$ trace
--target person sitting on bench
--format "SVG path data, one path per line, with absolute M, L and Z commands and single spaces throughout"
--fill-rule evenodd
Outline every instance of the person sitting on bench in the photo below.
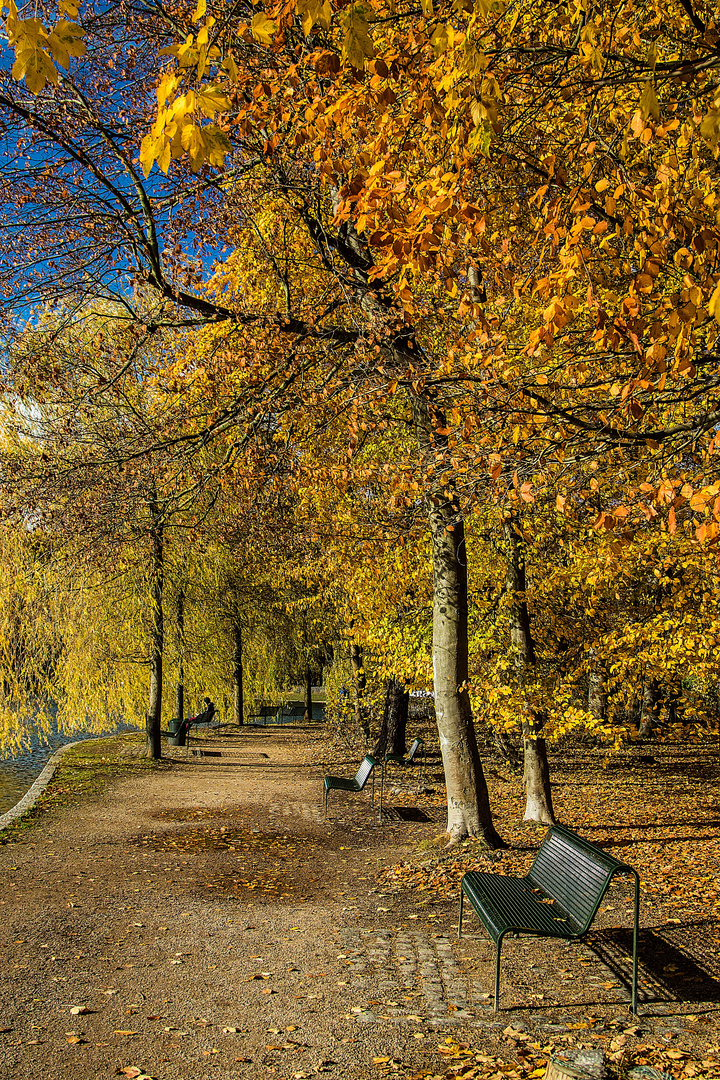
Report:
M 204 703 L 205 707 L 203 711 L 196 716 L 185 719 L 179 733 L 181 735 L 182 741 L 180 745 L 184 745 L 184 741 L 187 736 L 192 725 L 205 724 L 210 723 L 216 714 L 216 707 L 209 697 L 204 697 Z
M 207 724 L 211 722 L 216 713 L 216 709 L 214 704 L 209 697 L 204 697 L 204 710 L 191 721 L 196 724 Z

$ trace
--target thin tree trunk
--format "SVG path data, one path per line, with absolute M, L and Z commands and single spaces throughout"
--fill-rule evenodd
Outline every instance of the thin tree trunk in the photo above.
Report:
M 608 696 L 607 691 L 607 673 L 603 664 L 596 664 L 590 672 L 588 683 L 588 710 L 604 721 L 607 717 Z
M 456 509 L 446 501 L 432 508 L 430 516 L 432 535 L 433 579 L 433 658 L 435 706 L 448 798 L 448 833 L 453 844 L 469 836 L 482 837 L 492 848 L 504 845 L 493 825 L 487 786 L 482 769 L 467 687 L 468 671 L 467 606 L 467 574 L 464 521 Z
M 515 743 L 506 732 L 495 730 L 493 733 L 494 742 L 499 752 L 512 768 L 517 768 L 520 763 L 520 757 L 519 750 Z
M 657 726 L 660 702 L 659 685 L 657 679 L 650 679 L 645 686 L 642 701 L 641 718 L 638 733 L 641 738 L 651 738 Z
M 373 757 L 380 759 L 386 754 L 404 756 L 406 749 L 406 735 L 409 701 L 409 692 L 394 678 L 389 680 L 387 684 L 382 724 L 376 745 L 373 751 Z
M 179 655 L 178 676 L 176 684 L 175 701 L 175 719 L 180 721 L 184 720 L 184 667 L 185 647 L 184 624 L 184 605 L 185 595 L 182 586 L 177 593 L 176 624 Z
M 541 733 L 545 720 L 525 701 L 522 723 L 524 754 L 524 783 L 526 795 L 526 807 L 524 820 L 550 825 L 555 821 L 551 792 L 546 742 Z M 524 565 L 514 521 L 510 520 L 504 526 L 507 554 L 506 587 L 512 598 L 509 615 L 511 643 L 517 668 L 519 685 L 523 688 L 528 670 L 536 665 L 535 649 L 530 626 L 528 609 L 524 596 L 526 586 Z
M 244 722 L 244 699 L 242 653 L 242 628 L 237 618 L 233 625 L 233 718 L 235 724 L 242 726 Z
M 433 582 L 433 647 L 434 701 L 447 791 L 449 844 L 455 844 L 469 836 L 482 838 L 492 848 L 507 846 L 494 828 L 487 786 L 480 759 L 467 686 L 468 674 L 468 645 L 467 556 L 462 513 L 443 487 L 438 485 L 426 493 L 432 542 Z M 431 417 L 428 400 L 414 395 L 412 401 L 419 448 L 423 459 L 433 460 L 436 449 L 436 428 L 445 426 L 440 417 Z
M 357 642 L 352 642 L 350 648 L 350 655 L 355 687 L 355 716 L 358 727 L 362 732 L 366 742 L 370 740 L 370 727 L 364 701 L 364 697 L 366 686 L 366 676 L 363 664 L 363 649 Z
M 306 722 L 312 722 L 313 718 L 312 693 L 312 673 L 309 667 L 306 670 L 305 701 L 305 711 L 304 718 Z
M 150 501 L 150 511 L 153 524 L 150 536 L 151 552 L 150 604 L 151 610 L 150 651 L 150 679 L 148 709 L 146 720 L 146 730 L 147 742 L 146 755 L 155 759 L 161 759 L 161 724 L 164 632 L 163 617 L 164 557 L 164 535 L 156 499 L 153 494 Z
M 409 691 L 405 689 L 403 685 L 393 679 L 392 693 L 388 715 L 387 753 L 403 757 L 407 749 L 406 738 L 409 704 Z

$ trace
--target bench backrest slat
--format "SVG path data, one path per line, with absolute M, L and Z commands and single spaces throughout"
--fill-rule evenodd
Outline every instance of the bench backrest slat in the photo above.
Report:
M 614 872 L 624 866 L 603 851 L 561 826 L 554 826 L 549 831 L 527 876 L 530 883 L 556 899 L 565 910 L 570 913 L 579 930 L 587 929 L 595 914 Z
M 421 738 L 416 738 L 411 745 L 407 758 L 407 760 L 409 763 L 413 761 L 423 741 Z
M 366 755 L 363 760 L 355 778 L 359 790 L 362 790 L 366 783 L 376 763 L 374 758 L 370 755 Z

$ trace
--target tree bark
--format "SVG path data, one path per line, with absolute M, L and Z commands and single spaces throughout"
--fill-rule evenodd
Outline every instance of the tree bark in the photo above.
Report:
M 468 671 L 467 606 L 467 573 L 464 522 L 461 516 L 449 502 L 445 501 L 431 509 L 430 520 L 432 536 L 433 576 L 433 658 L 435 705 L 448 798 L 448 833 L 453 844 L 468 836 L 482 837 L 492 848 L 504 845 L 493 825 L 488 792 L 480 760 L 467 687 Z
M 394 678 L 387 683 L 382 725 L 376 746 L 373 751 L 373 757 L 380 760 L 386 753 L 403 757 L 406 752 L 406 735 L 409 701 L 409 692 Z
M 505 843 L 494 828 L 487 786 L 480 759 L 467 686 L 468 674 L 468 641 L 467 558 L 463 518 L 458 506 L 443 486 L 438 484 L 426 493 L 432 542 L 433 582 L 433 661 L 435 709 L 447 791 L 449 844 L 455 844 L 469 836 L 482 838 L 490 848 L 505 847 Z M 428 401 L 415 395 L 412 400 L 418 443 L 422 458 L 433 460 L 435 455 L 436 427 L 445 427 L 440 416 L 431 417 Z
M 185 595 L 182 587 L 178 590 L 176 613 L 176 625 L 178 642 L 179 660 L 175 696 L 175 719 L 180 721 L 184 720 L 184 666 L 185 648 L 184 625 L 184 605 Z
M 646 684 L 643 692 L 641 716 L 638 735 L 643 738 L 651 738 L 658 724 L 660 701 L 659 685 L 657 679 L 651 679 Z
M 146 720 L 146 733 L 147 739 L 146 756 L 156 759 L 161 758 L 161 724 L 164 632 L 163 617 L 164 555 L 164 534 L 156 499 L 154 495 L 150 498 L 150 512 L 153 525 L 150 533 L 151 555 L 150 582 L 150 679 L 148 709 Z
M 233 718 L 235 724 L 242 726 L 244 722 L 244 699 L 242 653 L 242 628 L 237 618 L 233 624 Z
M 536 655 L 531 630 L 527 605 L 524 597 L 526 585 L 524 560 L 521 555 L 519 539 L 513 519 L 506 521 L 504 528 L 507 554 L 506 587 L 511 597 L 509 616 L 511 642 L 518 675 L 518 682 L 524 694 L 527 671 L 536 665 Z M 555 822 L 552 800 L 546 742 L 541 733 L 546 720 L 533 709 L 525 697 L 522 723 L 524 754 L 524 783 L 526 795 L 526 807 L 524 820 L 550 825 Z
M 607 719 L 608 696 L 607 691 L 607 672 L 602 664 L 596 664 L 590 672 L 588 683 L 588 710 L 593 713 L 601 720 Z
M 362 732 L 366 742 L 370 740 L 370 728 L 364 701 L 364 697 L 366 686 L 366 677 L 363 662 L 363 649 L 357 642 L 352 642 L 350 648 L 351 663 L 354 677 L 355 695 L 355 716 L 358 727 Z
M 309 667 L 306 670 L 305 701 L 305 711 L 304 718 L 306 722 L 312 722 L 313 718 L 312 695 L 312 673 Z

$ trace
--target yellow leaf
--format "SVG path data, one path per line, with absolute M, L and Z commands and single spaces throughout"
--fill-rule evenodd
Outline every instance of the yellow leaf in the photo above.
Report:
M 659 121 L 660 117 L 660 108 L 652 82 L 648 80 L 645 85 L 640 100 L 640 109 L 643 120 L 647 120 L 650 116 L 654 121 Z
M 703 119 L 700 125 L 700 133 L 703 138 L 708 141 L 714 149 L 720 140 L 720 109 L 713 107 Z
M 51 57 L 44 47 L 47 37 L 40 21 L 32 18 L 31 20 L 18 21 L 16 29 L 15 63 L 12 68 L 12 76 L 20 82 L 24 77 L 27 88 L 34 94 L 41 92 L 47 82 L 58 85 L 58 75 Z
M 222 167 L 226 156 L 231 152 L 232 147 L 229 139 L 225 133 L 216 124 L 208 124 L 203 129 L 203 134 L 205 145 L 205 149 L 206 159 L 208 163 L 217 167 Z
M 193 16 L 193 21 L 197 22 L 204 16 L 206 12 L 207 6 L 206 0 L 198 0 L 197 7 Z
M 708 312 L 720 325 L 720 280 L 716 286 L 712 294 L 708 303 Z
M 145 177 L 147 178 L 152 169 L 155 159 L 156 138 L 152 133 L 148 133 L 142 141 L 139 158 Z
M 275 22 L 267 17 L 264 12 L 259 12 L 254 15 L 251 25 L 251 32 L 254 38 L 260 43 L 266 45 L 270 45 L 276 30 L 276 26 Z
M 342 58 L 347 61 L 358 71 L 364 70 L 366 58 L 372 58 L 375 54 L 374 44 L 369 34 L 369 23 L 374 21 L 374 11 L 363 2 L 352 4 L 341 13 L 340 20 L 341 27 L 345 32 L 342 51 Z
M 509 34 L 513 32 L 520 16 L 522 9 L 522 2 L 517 2 L 509 23 L 508 30 Z
M 77 0 L 59 0 L 58 7 L 58 11 L 60 15 L 65 16 L 72 20 L 76 20 L 79 13 L 79 5 Z
M 216 112 L 224 112 L 229 110 L 230 106 L 230 100 L 215 86 L 209 86 L 197 91 L 196 95 L 197 105 L 204 116 L 211 119 Z
M 82 39 L 85 34 L 84 29 L 77 24 L 62 20 L 58 22 L 49 36 L 49 44 L 52 55 L 55 61 L 65 68 L 69 66 L 70 57 L 79 57 L 86 54 L 86 46 Z
M 296 7 L 297 14 L 301 16 L 303 31 L 307 37 L 316 23 L 325 30 L 329 30 L 332 13 L 328 0 L 298 0 Z
M 431 36 L 431 44 L 435 52 L 438 56 L 445 52 L 452 43 L 453 35 L 452 27 L 448 24 L 439 24 L 434 30 Z
M 232 82 L 236 82 L 238 78 L 238 70 L 237 65 L 233 57 L 229 55 L 224 59 L 223 64 L 224 69 L 228 72 L 229 77 Z
M 165 74 L 161 80 L 156 91 L 159 110 L 163 107 L 168 99 L 172 97 L 179 84 L 179 80 L 171 74 Z

